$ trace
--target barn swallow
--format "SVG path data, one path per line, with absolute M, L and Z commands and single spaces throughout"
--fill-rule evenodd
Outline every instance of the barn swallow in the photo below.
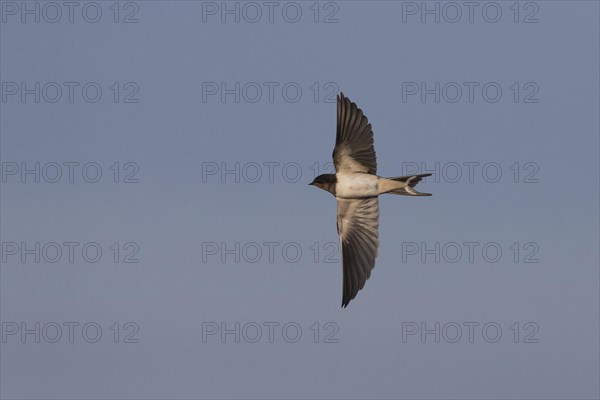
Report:
M 337 98 L 337 127 L 335 147 L 332 155 L 336 173 L 317 176 L 310 184 L 333 194 L 337 201 L 337 227 L 340 243 L 343 271 L 343 286 L 342 307 L 346 307 L 364 286 L 374 267 L 379 245 L 378 233 L 379 219 L 379 207 L 378 196 L 386 193 L 398 195 L 419 196 L 430 196 L 431 194 L 418 192 L 413 188 L 424 178 L 432 174 L 425 174 L 385 178 L 377 176 L 377 165 L 372 128 L 367 118 L 356 104 L 340 93 Z

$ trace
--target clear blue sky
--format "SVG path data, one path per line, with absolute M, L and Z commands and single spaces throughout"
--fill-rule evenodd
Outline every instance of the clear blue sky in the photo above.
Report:
M 2 343 L 0 396 L 10 398 L 599 398 L 599 5 L 596 1 L 478 2 L 471 9 L 461 3 L 368 1 L 272 3 L 159 1 L 81 3 L 73 7 L 2 1 L 0 26 L 1 134 L 1 297 Z M 435 173 L 418 187 L 432 198 L 382 197 L 379 258 L 370 279 L 348 309 L 340 309 L 342 281 L 333 197 L 306 184 L 328 169 L 335 135 L 335 95 L 340 90 L 361 107 L 373 125 L 380 176 L 395 176 L 418 169 Z

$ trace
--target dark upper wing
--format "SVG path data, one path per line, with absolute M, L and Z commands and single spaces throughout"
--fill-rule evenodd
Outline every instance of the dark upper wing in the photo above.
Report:
M 376 174 L 377 167 L 376 154 L 374 148 L 373 134 L 371 126 L 361 110 L 352 102 L 341 93 L 337 99 L 337 125 L 336 142 L 333 154 L 333 160 L 337 172 L 345 171 L 350 172 L 364 172 L 372 174 Z
M 338 230 L 340 241 L 343 269 L 343 296 L 342 307 L 346 307 L 362 288 L 369 277 L 374 266 L 379 244 L 378 235 L 379 206 L 377 197 L 360 199 L 337 199 L 338 209 Z

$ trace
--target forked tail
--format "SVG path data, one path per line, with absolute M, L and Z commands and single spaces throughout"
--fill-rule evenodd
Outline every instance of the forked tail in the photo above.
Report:
M 392 190 L 386 193 L 399 195 L 418 196 L 431 196 L 431 193 L 422 193 L 415 190 L 414 187 L 425 177 L 431 176 L 433 174 L 428 173 L 426 174 L 411 175 L 409 176 L 395 177 L 387 178 L 387 179 L 398 182 L 402 182 L 405 184 L 404 187 Z

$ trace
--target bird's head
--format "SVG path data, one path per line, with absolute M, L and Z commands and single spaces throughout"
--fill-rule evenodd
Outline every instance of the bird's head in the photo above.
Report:
M 335 185 L 337 181 L 335 174 L 323 174 L 316 177 L 309 185 L 312 185 L 329 192 L 335 195 Z

